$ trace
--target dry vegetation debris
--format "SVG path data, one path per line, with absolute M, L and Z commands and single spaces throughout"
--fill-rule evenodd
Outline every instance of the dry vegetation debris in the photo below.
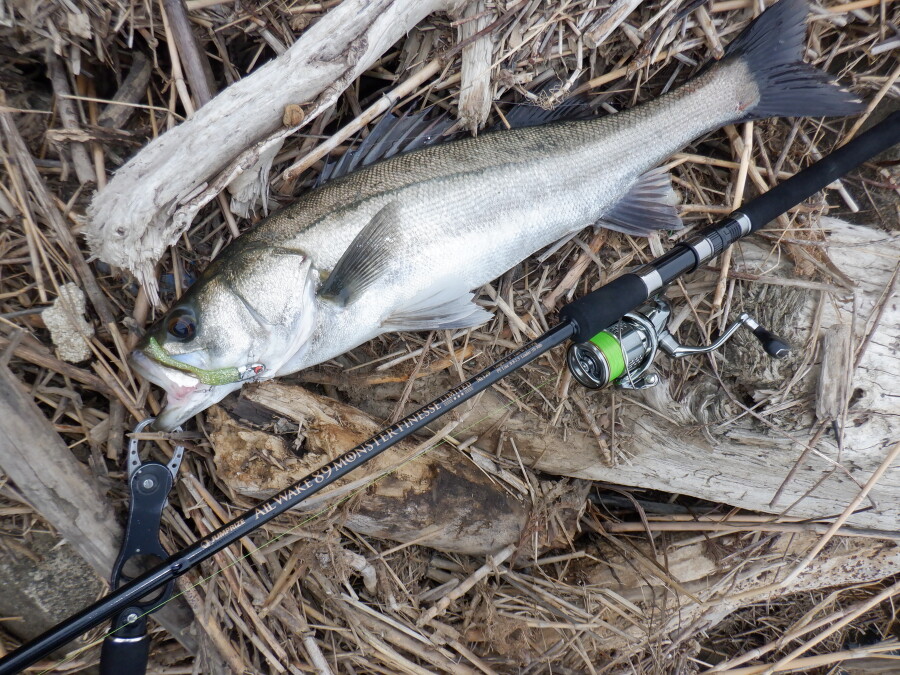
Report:
M 200 625 L 200 656 L 195 659 L 163 630 L 155 635 L 150 672 L 476 673 L 693 672 L 721 662 L 729 673 L 776 672 L 790 668 L 825 673 L 845 659 L 893 651 L 897 583 L 866 570 L 827 591 L 814 583 L 790 596 L 773 590 L 745 604 L 738 599 L 748 579 L 769 579 L 814 546 L 817 529 L 805 521 L 758 516 L 689 498 L 593 488 L 577 526 L 560 525 L 554 551 L 535 547 L 536 531 L 548 528 L 567 492 L 582 490 L 584 484 L 534 473 L 511 455 L 458 435 L 447 438 L 460 461 L 470 445 L 473 460 L 527 507 L 533 518 L 520 541 L 489 557 L 437 552 L 414 541 L 398 544 L 356 533 L 346 526 L 350 514 L 343 502 L 315 518 L 303 514 L 284 518 L 237 549 L 221 553 L 181 585 Z M 0 5 L 0 123 L 3 129 L 0 191 L 0 367 L 8 367 L 120 513 L 125 489 L 120 463 L 126 434 L 133 422 L 159 409 L 158 393 L 134 378 L 124 358 L 135 336 L 154 316 L 148 297 L 129 275 L 94 260 L 77 234 L 92 192 L 141 147 L 177 124 L 216 93 L 277 56 L 339 1 L 305 2 L 42 0 Z M 611 113 L 652 98 L 684 81 L 728 42 L 760 8 L 753 0 L 710 1 L 477 0 L 460 15 L 430 15 L 270 156 L 268 209 L 276 208 L 313 184 L 326 156 L 345 153 L 374 122 L 367 110 L 393 91 L 398 108 L 439 106 L 471 130 L 500 122 L 513 105 L 551 106 L 577 92 L 591 108 Z M 777 120 L 721 130 L 671 159 L 687 226 L 707 223 L 851 137 L 867 117 L 898 99 L 898 7 L 887 0 L 812 3 L 807 60 L 838 76 L 873 105 L 859 120 Z M 377 386 L 384 405 L 401 410 L 409 397 L 408 379 L 472 372 L 550 325 L 558 305 L 658 253 L 689 231 L 645 241 L 606 231 L 582 233 L 540 261 L 529 260 L 484 290 L 483 300 L 497 310 L 493 323 L 462 336 L 387 335 L 340 360 L 346 375 L 338 382 L 332 365 L 304 375 L 325 393 L 358 405 Z M 497 388 L 516 408 L 559 428 L 590 430 L 608 462 L 629 460 L 615 455 L 622 399 L 586 395 L 570 387 L 559 354 L 525 369 Z M 220 478 L 204 426 L 182 439 L 190 449 L 164 521 L 164 544 L 171 550 L 191 542 L 252 503 Z M 261 216 L 239 216 L 222 195 L 203 209 L 158 265 L 162 304 L 170 304 L 228 242 Z M 768 386 L 784 410 L 768 423 L 793 428 L 798 404 L 811 415 L 812 398 L 788 389 L 817 346 L 813 336 L 801 360 L 776 374 L 736 357 L 718 374 L 731 399 L 711 393 L 710 416 L 720 422 L 740 413 L 735 403 Z M 818 217 L 828 206 L 822 196 L 795 209 L 767 234 L 774 255 L 792 259 L 799 288 L 841 287 L 823 247 Z M 702 341 L 725 321 L 737 303 L 766 304 L 764 294 L 722 260 L 714 282 L 680 286 L 681 295 L 696 300 L 680 335 L 686 341 Z M 890 232 L 898 231 L 897 170 L 883 164 L 833 186 L 826 199 L 837 211 Z M 54 354 L 44 312 L 71 283 L 86 293 L 94 336 L 84 333 L 90 355 L 78 364 L 65 363 Z M 12 546 L 48 526 L 12 482 L 0 482 L 0 546 Z M 685 360 L 667 369 L 674 397 L 687 393 L 706 362 Z M 853 544 L 832 540 L 811 567 L 825 575 L 829 561 L 855 566 Z M 98 650 L 90 647 L 62 665 L 45 662 L 55 672 L 75 672 L 97 661 Z M 892 543 L 868 557 L 887 569 L 898 564 Z M 285 110 L 285 125 L 300 125 L 312 101 Z M 303 448 L 304 429 L 267 427 Z M 698 561 L 714 561 L 704 573 L 686 571 Z M 3 624 L 2 650 L 17 644 Z M 787 327 L 792 313 L 783 311 L 773 322 Z M 768 304 L 791 305 L 788 294 Z M 189 586 L 218 571 L 198 589 Z

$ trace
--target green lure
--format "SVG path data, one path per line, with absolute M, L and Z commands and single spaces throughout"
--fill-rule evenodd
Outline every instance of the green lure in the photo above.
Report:
M 148 340 L 148 346 L 145 353 L 163 365 L 192 374 L 203 384 L 210 385 L 223 385 L 248 380 L 260 374 L 265 368 L 260 364 L 252 364 L 248 366 L 232 367 L 210 370 L 203 369 L 178 361 L 165 351 L 155 338 L 151 336 Z

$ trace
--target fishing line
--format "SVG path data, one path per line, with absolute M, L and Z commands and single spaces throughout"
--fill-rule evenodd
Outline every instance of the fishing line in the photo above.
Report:
M 419 450 L 414 452 L 401 461 L 380 473 L 374 474 L 371 479 L 335 501 L 316 510 L 283 532 L 272 537 L 257 547 L 250 550 L 183 589 L 176 592 L 169 598 L 138 615 L 139 619 L 150 615 L 184 594 L 201 586 L 255 554 L 294 532 L 299 528 L 317 519 L 328 511 L 333 511 L 348 501 L 413 461 L 423 457 L 434 449 L 445 444 L 455 447 L 449 440 L 457 440 L 451 432 L 447 432 L 440 440 Z M 536 386 L 526 382 L 530 390 L 487 412 L 481 417 L 456 432 L 460 434 L 466 432 L 539 391 L 552 381 L 556 379 L 558 375 L 551 375 Z M 109 631 L 92 642 L 77 649 L 71 654 L 45 670 L 39 672 L 38 675 L 46 675 L 92 648 L 102 643 L 106 639 L 126 627 L 123 625 Z M 218 528 L 214 525 L 211 532 Z M 321 497 L 327 500 L 327 494 Z M 224 554 L 227 548 L 219 552 Z

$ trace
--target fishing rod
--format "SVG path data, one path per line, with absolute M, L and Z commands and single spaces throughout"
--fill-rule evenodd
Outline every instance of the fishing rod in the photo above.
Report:
M 424 406 L 187 547 L 171 555 L 146 572 L 116 587 L 105 597 L 0 659 L 0 675 L 16 673 L 111 617 L 113 628 L 104 643 L 104 652 L 118 654 L 130 667 L 107 672 L 144 673 L 149 637 L 133 629 L 169 600 L 175 579 L 344 476 L 423 427 L 556 346 L 572 340 L 566 359 L 574 377 L 588 387 L 597 388 L 612 384 L 624 388 L 642 388 L 655 385 L 660 379 L 648 370 L 659 350 L 675 358 L 715 350 L 743 325 L 751 329 L 769 355 L 779 358 L 787 354 L 788 345 L 744 314 L 711 345 L 696 348 L 678 344 L 667 328 L 671 311 L 660 293 L 672 282 L 716 257 L 728 246 L 755 231 L 870 158 L 900 142 L 900 110 L 845 145 L 719 221 L 676 245 L 667 253 L 561 308 L 558 325 Z M 129 448 L 129 478 L 133 495 L 153 495 L 155 507 L 145 514 L 132 502 L 129 519 L 149 519 L 156 525 L 178 465 L 174 460 L 167 466 L 152 462 L 140 464 L 135 447 Z M 115 567 L 120 578 L 125 547 Z M 154 551 L 164 553 L 157 541 Z

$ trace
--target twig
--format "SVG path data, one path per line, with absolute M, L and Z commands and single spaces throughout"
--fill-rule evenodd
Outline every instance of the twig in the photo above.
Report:
M 333 150 L 392 107 L 401 99 L 414 91 L 422 84 L 440 71 L 442 67 L 442 59 L 434 59 L 419 70 L 412 76 L 383 96 L 375 103 L 329 138 L 303 157 L 295 162 L 281 173 L 281 180 L 286 181 L 293 180 Z
M 59 60 L 54 54 L 50 53 L 47 57 L 47 63 L 51 81 L 56 96 L 57 106 L 64 128 L 70 130 L 80 130 L 80 124 L 70 96 L 71 92 L 65 71 Z M 81 183 L 96 183 L 96 177 L 87 150 L 82 143 L 74 142 L 69 145 L 76 174 Z
M 179 57 L 184 67 L 191 90 L 197 98 L 198 107 L 202 107 L 213 98 L 213 87 L 207 75 L 210 70 L 209 65 L 204 52 L 198 48 L 197 42 L 186 13 L 183 0 L 163 0 L 164 13 L 171 31 Z

